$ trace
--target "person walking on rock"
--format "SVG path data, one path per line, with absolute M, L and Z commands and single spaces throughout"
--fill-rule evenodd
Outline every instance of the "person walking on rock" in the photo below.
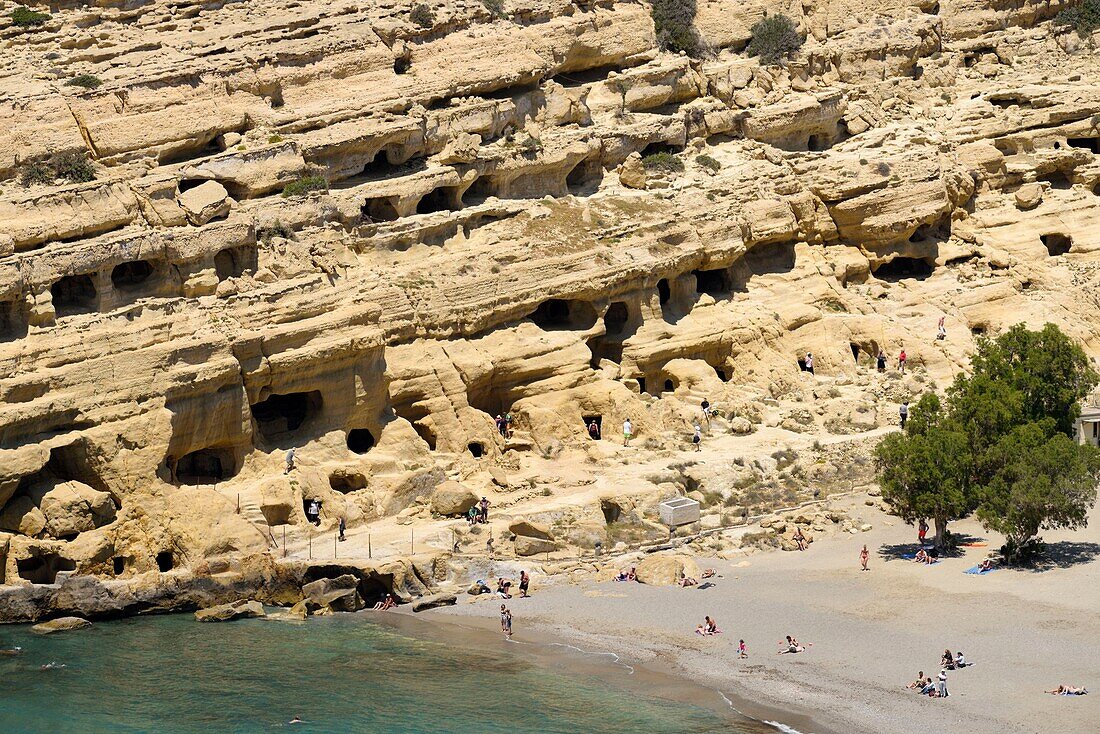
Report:
M 695 452 L 701 451 L 701 428 L 697 423 L 694 427 L 694 432 L 692 440 L 694 447 Z
M 506 429 L 504 417 L 499 414 L 495 417 L 495 424 L 499 434 L 503 437 L 506 437 Z
M 593 440 L 600 440 L 600 431 L 599 424 L 593 419 L 588 426 L 588 432 L 590 436 Z
M 877 356 L 877 368 L 878 372 L 885 372 L 887 359 L 885 353 L 880 349 Z
M 479 503 L 480 523 L 487 523 L 488 519 L 488 510 L 490 503 L 487 497 L 483 496 Z
M 900 426 L 902 430 L 904 430 L 907 422 L 909 410 L 908 407 L 908 400 L 902 403 L 899 409 Z
M 709 399 L 708 401 L 705 397 L 701 403 L 701 407 L 704 419 L 708 425 L 709 428 L 711 419 L 711 413 Z
M 907 360 L 907 354 L 903 348 L 900 352 L 898 359 L 898 369 L 901 374 L 905 373 L 906 364 Z
M 346 527 L 346 523 L 345 519 L 342 515 L 339 520 L 338 531 L 339 535 L 338 536 L 338 541 L 346 541 L 345 533 Z
M 624 446 L 629 446 L 629 442 L 633 435 L 633 426 L 631 420 L 628 418 L 624 421 L 623 426 Z
M 295 469 L 295 449 L 291 448 L 286 452 L 285 459 L 285 464 L 284 475 L 289 474 L 291 470 Z
M 945 316 L 941 316 L 938 322 L 936 340 L 944 340 L 946 337 L 945 320 Z

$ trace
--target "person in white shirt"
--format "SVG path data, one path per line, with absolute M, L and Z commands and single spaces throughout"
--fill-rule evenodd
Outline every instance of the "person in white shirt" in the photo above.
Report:
M 628 417 L 623 424 L 624 446 L 628 446 L 633 434 L 633 428 L 632 423 Z

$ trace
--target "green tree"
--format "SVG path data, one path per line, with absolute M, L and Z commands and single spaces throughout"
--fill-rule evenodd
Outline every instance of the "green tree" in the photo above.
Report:
M 1018 559 L 1044 529 L 1082 527 L 1096 499 L 1096 483 L 1100 475 L 1100 457 L 1095 449 L 1077 444 L 1070 436 L 1080 412 L 1079 403 L 1100 380 L 1081 347 L 1050 323 L 1037 332 L 1017 324 L 995 340 L 982 340 L 972 361 L 973 373 L 957 377 L 943 402 L 927 394 L 911 410 L 906 433 L 887 436 L 877 448 L 876 459 L 883 495 L 893 512 L 909 522 L 930 518 L 935 521 L 937 542 L 941 542 L 947 522 L 975 511 L 985 527 L 1006 535 L 1005 555 Z
M 966 435 L 931 422 L 920 434 L 898 433 L 887 436 L 876 448 L 876 459 L 883 499 L 890 505 L 892 511 L 906 522 L 913 523 L 929 518 L 934 521 L 937 544 L 941 544 L 949 521 L 965 516 L 973 509 L 968 483 L 969 469 L 966 462 L 969 455 Z
M 1086 526 L 1089 509 L 1094 505 L 1097 495 L 1096 483 L 1100 477 L 1100 452 L 1089 446 L 1081 446 L 1056 430 L 1054 420 L 1018 426 L 985 454 L 982 461 L 995 467 L 990 480 L 980 489 L 977 515 L 985 527 L 998 531 L 1006 537 L 1005 556 L 1012 560 L 1027 558 L 1041 530 L 1062 528 L 1077 529 Z
M 803 41 L 794 22 L 784 14 L 775 14 L 766 17 L 754 24 L 750 30 L 751 39 L 747 49 L 750 55 L 757 55 L 763 64 L 775 64 L 781 59 L 792 55 L 801 48 Z

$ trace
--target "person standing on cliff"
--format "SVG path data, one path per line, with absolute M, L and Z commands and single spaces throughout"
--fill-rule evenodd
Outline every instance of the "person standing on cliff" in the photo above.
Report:
M 907 360 L 907 355 L 903 347 L 903 349 L 900 352 L 898 359 L 898 369 L 901 374 L 905 373 L 906 364 Z
M 887 359 L 885 353 L 880 349 L 877 356 L 877 368 L 878 372 L 885 372 Z
M 701 451 L 701 428 L 697 423 L 694 427 L 694 432 L 692 440 L 694 447 L 695 452 Z
M 704 398 L 701 404 L 701 407 L 704 419 L 708 426 L 708 431 L 710 426 L 711 418 L 710 404 L 708 399 Z
M 480 523 L 487 523 L 488 519 L 488 510 L 490 503 L 487 497 L 483 496 L 479 502 L 480 514 Z
M 904 431 L 908 416 L 909 411 L 908 406 L 908 400 L 902 403 L 899 409 L 900 427 Z
M 805 366 L 805 371 L 809 372 L 812 376 L 814 374 L 814 370 L 813 357 L 812 353 L 807 352 L 804 362 Z
M 285 459 L 285 464 L 284 475 L 289 474 L 291 470 L 295 469 L 295 449 L 291 448 L 286 452 Z
M 631 420 L 628 418 L 624 421 L 623 425 L 624 447 L 628 446 L 633 434 L 633 428 Z
M 342 515 L 339 520 L 338 531 L 339 532 L 338 539 L 340 541 L 346 541 L 345 533 L 346 527 L 346 523 L 345 519 Z

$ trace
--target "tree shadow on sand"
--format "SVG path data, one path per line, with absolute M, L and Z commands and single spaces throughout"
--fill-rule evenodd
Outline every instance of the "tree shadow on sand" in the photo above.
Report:
M 1100 543 L 1090 542 L 1061 541 L 1053 543 L 1046 544 L 1038 556 L 1026 565 L 1012 566 L 1015 570 L 1030 572 L 1045 572 L 1056 568 L 1063 569 L 1090 562 L 1100 556 Z
M 884 560 L 912 560 L 915 555 L 922 547 L 918 542 L 879 546 L 877 553 Z M 939 549 L 939 558 L 958 558 L 964 556 L 968 549 L 964 544 L 985 542 L 985 539 L 965 534 L 953 534 L 951 547 Z M 927 550 L 931 548 L 930 543 L 924 546 Z

